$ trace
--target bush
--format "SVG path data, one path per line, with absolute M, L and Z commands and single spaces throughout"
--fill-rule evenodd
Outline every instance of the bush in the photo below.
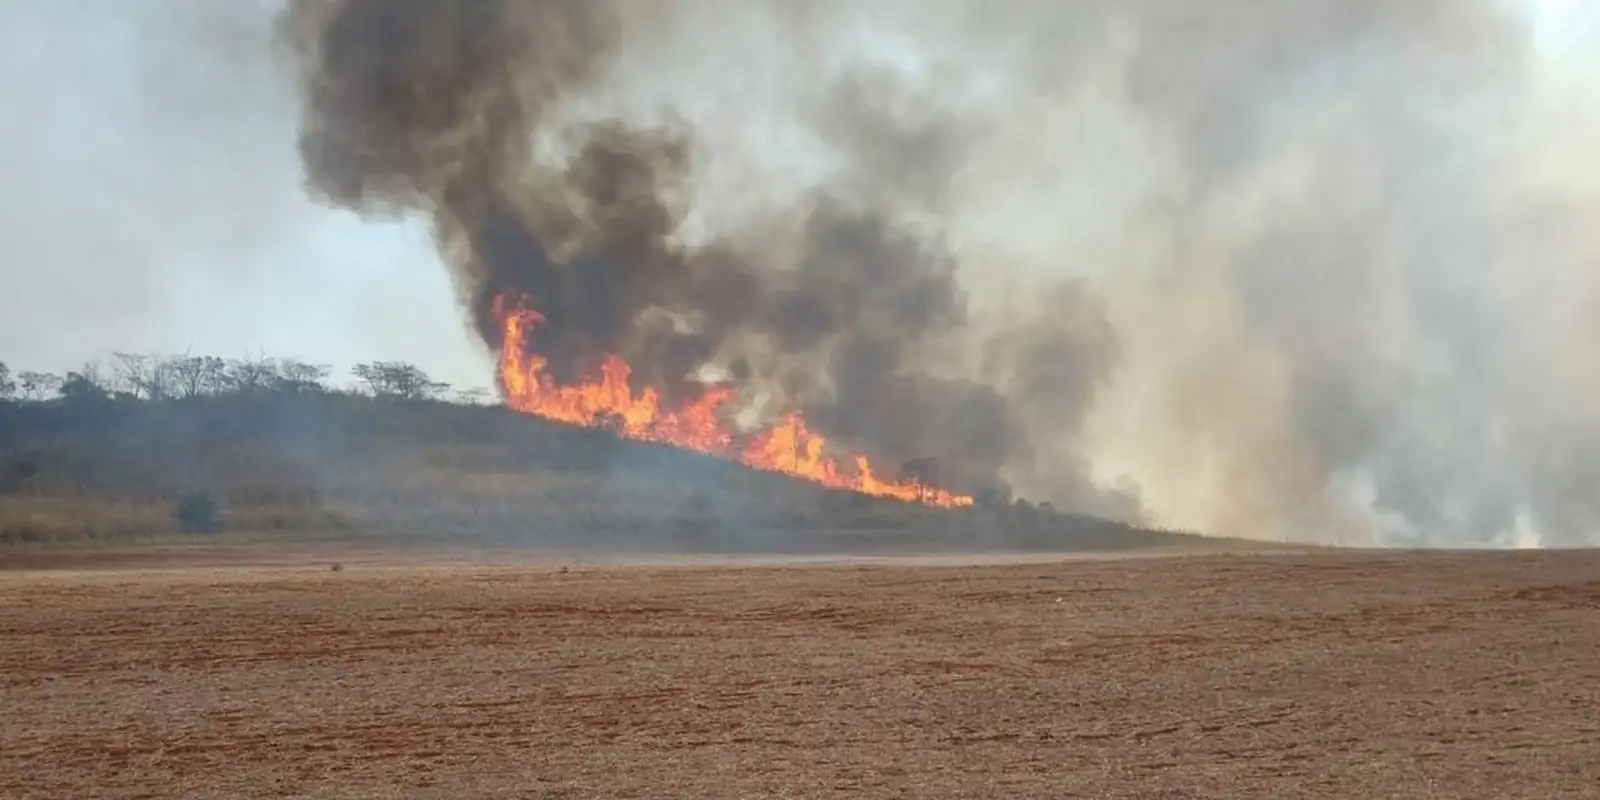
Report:
M 220 525 L 221 511 L 219 503 L 208 493 L 200 491 L 186 493 L 179 498 L 173 509 L 173 519 L 184 533 L 208 533 L 216 531 Z

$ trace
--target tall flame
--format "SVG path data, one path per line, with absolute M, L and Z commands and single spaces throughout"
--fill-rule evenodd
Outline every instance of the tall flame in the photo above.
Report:
M 525 301 L 501 297 L 495 299 L 493 310 L 504 331 L 498 370 L 507 405 L 516 411 L 575 425 L 612 428 L 625 438 L 660 443 L 730 459 L 754 468 L 783 474 L 835 488 L 940 507 L 971 507 L 974 499 L 911 479 L 895 481 L 877 477 L 867 455 L 853 455 L 850 470 L 825 454 L 827 439 L 808 430 L 802 414 L 792 412 L 779 424 L 752 434 L 736 435 L 719 413 L 735 394 L 725 386 L 707 386 L 697 398 L 672 409 L 663 408 L 659 393 L 651 387 L 635 393 L 630 386 L 631 366 L 618 355 L 606 356 L 596 377 L 571 385 L 558 385 L 546 371 L 547 359 L 526 349 L 526 333 L 545 319 Z

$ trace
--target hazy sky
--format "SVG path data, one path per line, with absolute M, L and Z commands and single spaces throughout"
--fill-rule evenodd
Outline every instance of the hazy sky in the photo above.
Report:
M 300 191 L 293 97 L 269 55 L 265 24 L 271 15 L 229 14 L 199 0 L 158 0 L 130 3 L 113 0 L 28 0 L 0 5 L 0 83 L 8 87 L 0 123 L 7 191 L 0 199 L 0 237 L 6 242 L 0 274 L 0 359 L 20 368 L 62 370 L 114 350 L 241 354 L 258 351 L 342 365 L 373 358 L 413 359 L 452 383 L 486 385 L 486 360 L 469 340 L 422 227 L 370 223 L 311 204 Z
M 488 362 L 464 328 L 446 279 L 420 226 L 368 222 L 314 205 L 300 192 L 293 99 L 274 67 L 261 23 L 271 15 L 231 15 L 202 0 L 27 0 L 0 5 L 0 83 L 9 88 L 0 110 L 0 134 L 8 192 L 0 200 L 0 231 L 6 244 L 0 274 L 0 358 L 18 368 L 62 370 L 112 350 L 235 353 L 261 350 L 344 366 L 368 358 L 411 359 L 452 383 L 483 385 Z M 1569 73 L 1586 90 L 1600 86 L 1594 53 L 1600 38 L 1600 6 L 1578 0 L 1524 0 L 1550 69 Z
M 1038 20 L 1020 0 L 994 19 L 962 17 L 966 4 L 880 0 L 886 25 L 828 28 L 814 52 L 776 16 L 739 2 L 691 4 L 684 14 L 699 34 L 733 25 L 755 33 L 704 47 L 704 36 L 671 36 L 621 83 L 625 108 L 686 111 L 713 162 L 700 177 L 705 220 L 746 212 L 814 166 L 794 138 L 820 50 L 913 73 L 929 51 L 958 66 L 935 79 L 957 122 L 992 116 L 972 152 L 951 228 L 975 307 L 1009 308 L 1012 267 L 1086 278 L 1110 300 L 1122 355 L 1086 426 L 1061 432 L 1104 483 L 1132 476 L 1150 508 L 1175 525 L 1271 535 L 1320 523 L 1298 517 L 1312 499 L 1369 524 L 1401 509 L 1415 518 L 1392 526 L 1442 541 L 1470 527 L 1477 542 L 1523 540 L 1600 541 L 1600 504 L 1589 500 L 1600 421 L 1587 399 L 1600 387 L 1591 303 L 1600 303 L 1589 211 L 1600 203 L 1600 160 L 1591 147 L 1600 118 L 1600 3 L 1578 0 L 1507 0 L 1526 20 L 1535 63 L 1526 71 L 1524 38 L 1462 0 L 1367 2 L 1233 0 L 1234 19 L 1188 14 L 1184 0 L 1127 0 L 1129 13 L 1153 21 L 1131 47 L 1115 24 L 1093 28 L 1113 0 L 1034 5 L 1055 13 Z M 19 0 L 0 4 L 0 171 L 8 181 L 0 202 L 0 359 L 15 368 L 61 371 L 116 350 L 293 356 L 345 369 L 363 359 L 405 359 L 460 387 L 490 384 L 490 359 L 469 331 L 423 226 L 359 219 L 306 200 L 296 148 L 297 100 L 269 34 L 275 0 Z M 661 64 L 677 74 L 677 96 L 656 92 Z M 1379 20 L 1371 38 L 1346 39 L 1365 17 Z

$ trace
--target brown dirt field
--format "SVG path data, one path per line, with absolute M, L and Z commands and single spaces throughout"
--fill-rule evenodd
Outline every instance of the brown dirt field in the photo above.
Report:
M 1600 797 L 1600 554 L 1573 553 L 1209 555 L 1119 560 L 1029 560 L 1021 563 L 593 564 L 562 572 L 539 559 L 488 566 L 356 563 L 336 574 L 325 564 L 0 572 L 0 796 L 9 798 L 168 797 L 706 797 L 1481 798 Z

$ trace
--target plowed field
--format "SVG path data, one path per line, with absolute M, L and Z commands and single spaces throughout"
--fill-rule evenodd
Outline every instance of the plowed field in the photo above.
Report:
M 989 563 L 752 563 L 557 566 L 527 559 L 488 566 L 360 563 L 335 573 L 325 564 L 0 572 L 0 797 L 672 797 L 1517 798 L 1600 797 L 1600 557 L 1589 553 L 1387 554 L 1170 557 Z

